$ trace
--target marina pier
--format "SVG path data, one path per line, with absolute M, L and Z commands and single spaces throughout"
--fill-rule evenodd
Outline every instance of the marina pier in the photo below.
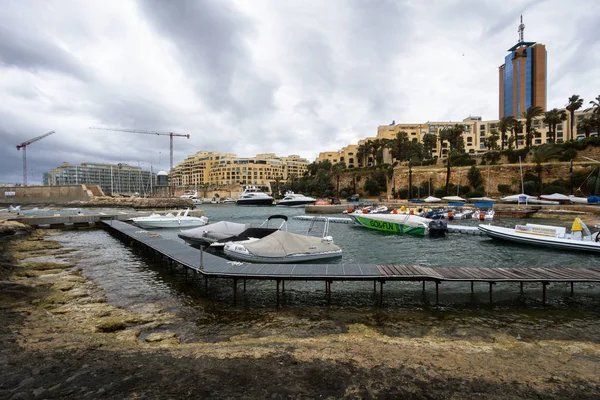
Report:
M 436 305 L 438 304 L 440 285 L 445 282 L 461 282 L 470 283 L 470 290 L 474 293 L 476 283 L 485 283 L 489 292 L 489 301 L 493 302 L 493 285 L 500 282 L 518 283 L 523 294 L 523 283 L 540 283 L 542 302 L 545 306 L 547 298 L 546 288 L 549 283 L 568 283 L 573 296 L 575 283 L 600 283 L 600 268 L 479 268 L 469 267 L 459 268 L 414 266 L 389 264 L 381 265 L 348 263 L 328 264 L 254 264 L 231 261 L 192 247 L 184 243 L 162 238 L 159 234 L 147 231 L 119 220 L 102 220 L 100 223 L 122 240 L 166 261 L 170 266 L 177 265 L 183 268 L 186 273 L 203 276 L 206 288 L 210 279 L 231 279 L 233 286 L 233 298 L 236 299 L 239 280 L 243 282 L 245 291 L 247 280 L 269 280 L 275 282 L 278 303 L 280 292 L 285 290 L 285 281 L 324 281 L 327 297 L 331 298 L 333 282 L 354 281 L 372 282 L 374 291 L 379 290 L 379 301 L 382 305 L 384 298 L 384 283 L 394 281 L 421 282 L 425 293 L 427 283 L 435 284 Z

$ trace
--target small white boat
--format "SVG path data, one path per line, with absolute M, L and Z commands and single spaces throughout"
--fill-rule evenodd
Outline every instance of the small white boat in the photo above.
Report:
M 485 197 L 479 197 L 469 198 L 468 201 L 473 203 L 482 202 L 495 203 L 497 200 L 493 198 Z
M 316 199 L 312 197 L 306 196 L 302 194 L 297 194 L 292 191 L 286 191 L 284 198 L 280 200 L 277 204 L 281 206 L 298 207 L 310 204 L 314 204 L 316 201 Z
M 192 245 L 206 245 L 208 246 L 217 241 L 231 238 L 241 233 L 251 227 L 251 225 L 247 224 L 224 221 L 219 222 L 187 230 L 182 230 L 177 236 Z
M 508 203 L 527 204 L 553 205 L 562 204 L 558 201 L 541 199 L 536 196 L 532 196 L 525 194 L 518 194 L 504 197 L 499 200 L 502 202 Z
M 188 216 L 189 208 L 184 211 L 180 211 L 175 215 L 169 213 L 165 215 L 153 214 L 148 216 L 132 218 L 131 220 L 135 225 L 145 229 L 156 228 L 171 228 L 194 227 L 206 225 L 208 222 L 208 218 L 204 216 L 198 217 Z
M 441 201 L 441 199 L 433 196 L 430 196 L 424 199 L 425 204 L 426 203 L 436 203 Z
M 8 211 L 11 212 L 19 212 L 21 210 L 21 206 L 20 205 L 14 206 L 11 205 L 8 207 Z
M 236 203 L 236 200 L 230 197 L 227 197 L 225 198 L 220 202 L 223 203 L 227 204 L 232 203 Z
M 189 190 L 190 191 L 185 191 L 183 195 L 180 196 L 180 198 L 197 198 L 197 191 L 193 191 Z
M 573 195 L 571 195 L 567 197 L 569 197 L 569 201 L 575 204 L 589 204 L 588 202 L 588 198 L 586 197 L 577 197 Z
M 543 195 L 539 196 L 539 199 L 542 200 L 557 202 L 562 203 L 560 204 L 565 204 L 570 202 L 570 197 L 559 193 L 555 193 L 553 194 L 547 195 Z
M 443 199 L 442 200 L 450 202 L 461 202 L 463 203 L 467 201 L 459 196 L 445 196 L 441 198 Z
M 591 233 L 585 224 L 577 217 L 572 226 L 570 234 L 566 232 L 566 228 L 554 226 L 534 224 L 516 225 L 514 229 L 490 225 L 479 225 L 480 230 L 492 238 L 519 243 L 552 248 L 557 249 L 576 250 L 594 252 L 600 252 L 600 232 Z
M 258 263 L 294 263 L 327 259 L 334 258 L 343 256 L 341 248 L 333 243 L 333 238 L 328 235 L 329 220 L 325 219 L 325 226 L 322 237 L 317 237 L 297 234 L 279 230 L 260 239 L 250 242 L 245 243 L 237 242 L 230 242 L 225 244 L 224 249 L 225 254 L 232 259 L 249 262 Z
M 476 209 L 478 210 L 474 210 L 472 218 L 475 218 L 481 220 L 479 221 L 489 220 L 493 220 L 495 213 L 494 209 L 482 210 Z

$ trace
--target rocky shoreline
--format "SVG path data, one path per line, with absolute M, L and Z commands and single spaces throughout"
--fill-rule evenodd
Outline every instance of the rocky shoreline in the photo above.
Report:
M 233 336 L 222 342 L 181 342 L 177 331 L 170 328 L 178 316 L 162 311 L 140 314 L 111 305 L 95 283 L 85 278 L 76 264 L 69 262 L 68 253 L 54 237 L 62 232 L 49 230 L 14 236 L 18 232 L 28 233 L 27 229 L 13 226 L 11 239 L 0 242 L 0 375 L 0 398 L 196 398 L 389 398 L 508 399 L 512 398 L 581 399 L 600 397 L 600 342 L 579 339 L 583 328 L 593 337 L 600 331 L 600 318 L 582 328 L 580 321 L 564 312 L 544 313 L 534 325 L 516 314 L 509 319 L 500 311 L 488 318 L 459 317 L 407 319 L 405 333 L 387 332 L 359 323 L 349 323 L 345 332 L 323 334 L 317 328 L 302 337 L 273 334 L 260 337 Z M 481 325 L 491 324 L 493 328 L 482 332 Z

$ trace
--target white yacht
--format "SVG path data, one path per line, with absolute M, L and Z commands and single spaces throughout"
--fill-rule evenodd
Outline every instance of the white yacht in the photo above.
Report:
M 315 203 L 317 199 L 301 194 L 297 194 L 292 191 L 286 191 L 284 198 L 279 201 L 277 205 L 293 207 L 294 206 L 302 206 Z
M 259 205 L 269 206 L 273 205 L 273 198 L 265 193 L 259 188 L 255 186 L 246 186 L 244 190 L 236 202 L 237 205 Z

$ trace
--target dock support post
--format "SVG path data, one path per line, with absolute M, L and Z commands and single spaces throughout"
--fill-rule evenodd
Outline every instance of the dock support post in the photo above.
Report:
M 246 279 L 244 279 L 243 282 L 243 291 L 245 294 L 246 290 Z
M 384 304 L 383 303 L 383 284 L 386 283 L 382 280 L 380 280 L 380 305 Z
M 546 304 L 546 287 L 548 283 L 546 282 L 542 282 L 543 288 L 543 300 L 542 298 L 543 306 L 547 305 Z
M 373 288 L 374 291 L 374 295 L 376 292 L 376 285 L 377 281 L 375 280 L 373 281 L 374 285 L 374 290 Z
M 475 282 L 471 281 L 471 293 L 474 293 L 474 283 Z
M 571 287 L 570 296 L 573 297 L 574 295 L 574 283 L 572 282 L 570 282 L 570 289 Z
M 276 281 L 276 298 L 277 306 L 279 306 L 279 289 L 280 281 L 278 278 Z
M 200 249 L 200 269 L 203 270 L 203 252 L 204 252 L 203 250 L 204 246 L 201 246 Z
M 493 302 L 493 282 L 489 282 L 489 299 L 491 305 Z
M 234 304 L 235 306 L 237 295 L 237 278 L 234 278 L 233 281 L 233 290 Z
M 523 287 L 523 282 L 520 282 L 520 293 L 522 296 L 524 292 Z
M 285 280 L 282 280 L 282 293 L 286 292 L 285 291 Z
M 423 280 L 422 285 L 422 293 L 425 294 L 425 280 Z
M 436 281 L 436 305 L 440 304 L 439 303 L 439 281 Z

